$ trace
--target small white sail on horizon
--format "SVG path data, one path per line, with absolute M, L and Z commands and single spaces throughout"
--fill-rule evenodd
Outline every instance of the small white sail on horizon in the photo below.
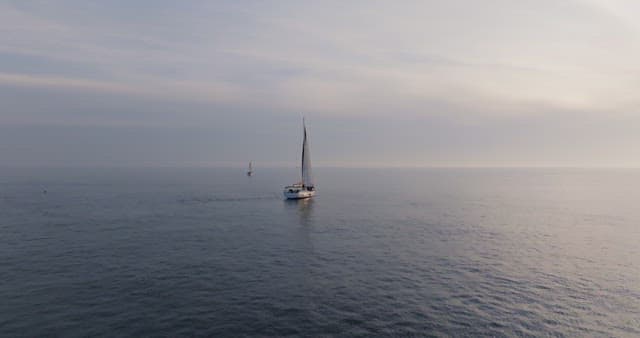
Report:
M 249 167 L 247 172 L 247 176 L 252 176 L 253 174 L 252 163 L 250 160 L 249 165 Z

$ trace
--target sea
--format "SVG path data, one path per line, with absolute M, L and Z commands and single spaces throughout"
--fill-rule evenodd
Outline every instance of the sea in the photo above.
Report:
M 325 336 L 544 337 L 640 337 L 640 169 L 518 168 L 419 168 L 314 168 L 317 194 L 312 200 L 284 201 L 281 188 L 298 180 L 296 168 L 262 168 L 255 162 L 255 175 L 247 178 L 244 168 L 165 167 L 127 168 L 0 168 L 0 337 L 320 337 Z

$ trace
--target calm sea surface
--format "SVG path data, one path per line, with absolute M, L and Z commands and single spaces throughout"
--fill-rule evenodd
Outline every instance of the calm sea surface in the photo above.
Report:
M 296 180 L 296 170 L 261 169 L 258 164 L 255 177 L 245 177 L 243 169 L 0 169 L 0 337 L 89 336 L 315 336 L 324 335 L 365 336 L 420 335 L 455 336 L 640 336 L 640 170 L 532 169 L 315 169 L 319 195 L 311 201 L 283 201 L 281 187 Z

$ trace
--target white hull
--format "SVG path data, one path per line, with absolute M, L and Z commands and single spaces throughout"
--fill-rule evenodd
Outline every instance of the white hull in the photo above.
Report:
M 316 191 L 312 191 L 306 190 L 302 188 L 295 188 L 291 187 L 293 188 L 287 188 L 283 191 L 285 198 L 290 199 L 301 199 L 310 198 L 314 196 Z

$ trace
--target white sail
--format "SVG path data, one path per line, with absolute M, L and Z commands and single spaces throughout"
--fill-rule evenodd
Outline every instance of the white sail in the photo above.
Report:
M 309 149 L 309 145 L 307 133 L 306 126 L 303 118 L 303 139 L 301 171 L 302 183 L 305 186 L 314 186 L 312 176 L 310 154 Z

